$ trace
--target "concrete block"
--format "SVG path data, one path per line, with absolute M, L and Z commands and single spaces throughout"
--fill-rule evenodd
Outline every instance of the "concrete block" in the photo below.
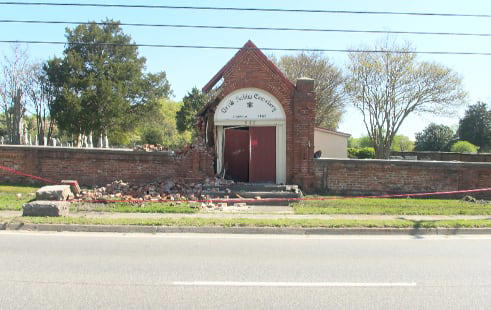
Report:
M 81 191 L 81 190 L 77 181 L 75 180 L 62 180 L 61 183 L 63 185 L 70 185 L 70 188 L 73 193 L 74 194 L 76 195 L 80 193 Z
M 42 187 L 36 191 L 36 200 L 40 200 L 59 201 L 67 200 L 69 198 L 73 198 L 73 193 L 71 192 L 70 185 L 53 185 L 51 186 L 46 186 Z
M 52 216 L 50 217 L 64 216 L 68 215 L 69 211 L 69 207 L 70 203 L 65 201 L 33 201 L 23 205 L 23 216 Z

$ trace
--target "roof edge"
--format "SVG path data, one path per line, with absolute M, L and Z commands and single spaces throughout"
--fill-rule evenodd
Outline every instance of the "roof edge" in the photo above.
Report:
M 248 40 L 240 50 L 222 67 L 202 89 L 203 92 L 207 92 L 211 90 L 216 83 L 220 80 L 227 69 L 230 68 L 235 60 L 242 51 L 246 49 L 252 49 L 266 64 L 270 69 L 280 76 L 281 79 L 292 88 L 296 88 L 295 87 L 294 83 L 287 78 L 283 73 L 251 40 Z
M 321 127 L 315 126 L 314 128 L 325 132 L 330 133 L 341 136 L 347 137 L 351 137 L 351 134 L 346 133 L 333 130 Z

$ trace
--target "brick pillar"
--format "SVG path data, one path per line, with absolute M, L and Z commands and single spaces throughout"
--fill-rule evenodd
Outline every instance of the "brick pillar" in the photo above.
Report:
M 293 170 L 293 182 L 302 186 L 303 190 L 308 190 L 313 187 L 314 179 L 313 163 L 314 145 L 314 130 L 315 124 L 316 106 L 314 90 L 314 80 L 307 78 L 300 78 L 297 81 L 293 99 Z

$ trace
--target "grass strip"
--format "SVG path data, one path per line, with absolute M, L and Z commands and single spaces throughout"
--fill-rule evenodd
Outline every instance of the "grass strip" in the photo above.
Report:
M 80 211 L 103 212 L 135 213 L 196 213 L 200 211 L 195 204 L 187 203 L 175 204 L 177 203 L 169 203 L 155 202 L 136 204 L 125 202 L 118 202 L 114 203 L 103 204 L 99 203 L 95 204 L 91 203 L 73 203 L 69 210 L 77 212 Z
M 274 227 L 307 228 L 436 228 L 440 227 L 445 228 L 482 228 L 491 227 L 491 220 L 484 219 L 474 220 L 454 220 L 418 221 L 398 219 L 392 220 L 353 220 L 337 219 L 333 220 L 311 219 L 260 219 L 238 218 L 229 219 L 213 218 L 170 218 L 148 219 L 124 218 L 95 218 L 73 217 L 16 217 L 9 220 L 10 223 L 51 224 L 73 224 L 96 225 L 130 225 L 153 226 L 218 227 Z
M 296 214 L 367 214 L 390 215 L 491 215 L 491 202 L 467 202 L 459 200 L 429 199 L 417 199 L 397 198 L 393 199 L 387 198 L 382 199 L 370 198 L 355 198 L 351 199 L 344 199 L 313 201 L 301 201 L 292 205 Z
M 35 198 L 35 193 L 39 187 L 26 186 L 12 185 L 0 185 L 0 210 L 21 210 L 23 204 L 28 202 Z

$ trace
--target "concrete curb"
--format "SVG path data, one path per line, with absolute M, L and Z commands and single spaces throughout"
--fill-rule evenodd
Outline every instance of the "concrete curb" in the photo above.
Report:
M 128 225 L 89 225 L 67 224 L 35 224 L 13 223 L 0 223 L 0 230 L 17 231 L 72 232 L 101 232 L 124 233 L 209 233 L 232 234 L 262 234 L 307 235 L 462 235 L 491 234 L 491 228 L 389 228 L 305 228 L 253 227 L 191 227 L 169 226 L 150 226 Z

